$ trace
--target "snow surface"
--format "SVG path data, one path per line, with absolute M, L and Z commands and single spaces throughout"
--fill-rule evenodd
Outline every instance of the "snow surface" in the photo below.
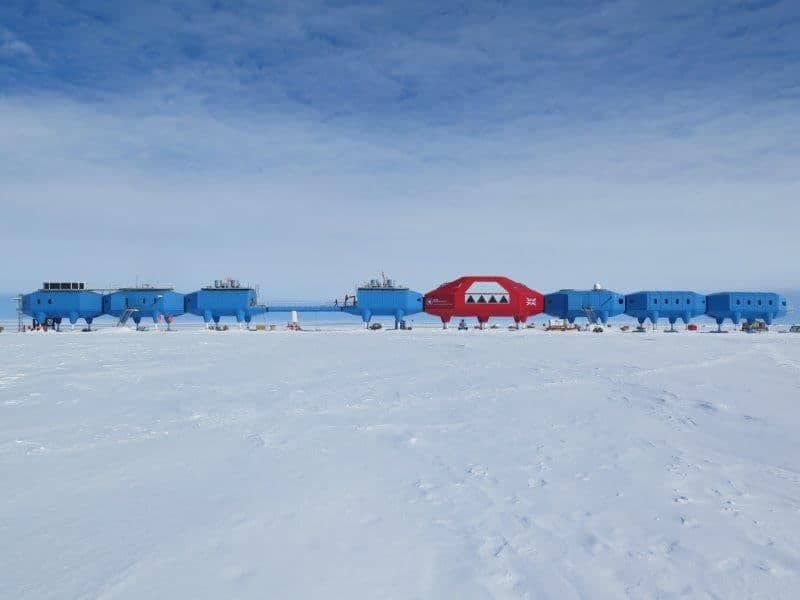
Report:
M 417 329 L 410 332 L 347 330 L 301 333 L 180 330 L 172 333 L 105 330 L 92 333 L 0 334 L 0 598 L 551 598 L 796 597 L 800 575 L 800 335 L 563 333 Z

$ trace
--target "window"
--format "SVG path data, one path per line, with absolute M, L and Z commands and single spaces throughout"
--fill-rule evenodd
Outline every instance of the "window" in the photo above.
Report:
M 658 299 L 656 298 L 654 298 L 653 301 L 654 304 L 658 304 Z
M 769 300 L 768 303 L 771 307 L 773 304 L 773 300 Z
M 757 302 L 757 303 L 759 306 L 762 305 L 762 300 L 759 299 Z
M 624 304 L 624 299 L 619 297 L 618 302 L 620 305 Z
M 689 298 L 686 299 L 686 303 L 687 305 L 691 304 L 691 299 Z
M 752 304 L 752 300 L 749 300 L 748 299 L 747 304 L 750 305 Z
M 741 300 L 739 299 L 737 299 L 736 302 L 737 305 L 740 305 L 741 304 Z
M 680 302 L 680 301 L 677 297 L 675 300 L 675 304 L 679 304 Z
M 41 298 L 38 298 L 37 300 L 37 304 L 41 304 Z

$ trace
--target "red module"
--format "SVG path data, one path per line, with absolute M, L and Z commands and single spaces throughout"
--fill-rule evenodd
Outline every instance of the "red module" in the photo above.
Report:
M 541 313 L 545 304 L 542 294 L 506 277 L 500 276 L 464 276 L 442 285 L 424 296 L 424 312 L 439 316 L 445 327 L 452 317 L 476 317 L 482 326 L 492 317 L 511 317 L 518 323 L 524 323 L 528 317 Z

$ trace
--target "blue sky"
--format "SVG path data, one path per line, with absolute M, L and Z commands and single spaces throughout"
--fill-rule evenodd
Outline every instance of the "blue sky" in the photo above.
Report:
M 30 289 L 44 279 L 82 279 L 99 286 L 149 279 L 188 288 L 228 274 L 259 283 L 270 297 L 330 296 L 382 269 L 423 291 L 463 273 L 504 273 L 545 291 L 600 282 L 625 291 L 654 287 L 727 288 L 800 288 L 800 168 L 800 4 L 784 1 L 646 3 L 640 2 L 289 2 L 207 1 L 5 1 L 0 6 L 0 246 L 5 258 L 0 289 Z

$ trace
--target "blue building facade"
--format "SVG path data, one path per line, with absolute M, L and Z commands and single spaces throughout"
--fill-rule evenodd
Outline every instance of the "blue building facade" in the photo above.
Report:
M 690 291 L 642 291 L 625 296 L 625 314 L 637 319 L 641 326 L 648 319 L 655 325 L 660 318 L 667 319 L 672 326 L 680 319 L 687 324 L 694 318 L 706 314 L 706 296 Z
M 23 313 L 35 319 L 38 323 L 44 324 L 50 319 L 57 328 L 64 319 L 68 319 L 73 326 L 79 319 L 84 319 L 89 327 L 93 320 L 103 314 L 102 301 L 102 294 L 86 289 L 85 283 L 73 282 L 45 282 L 40 290 L 22 296 L 21 305 Z
M 142 318 L 150 318 L 156 323 L 163 319 L 169 323 L 177 316 L 184 314 L 184 296 L 168 287 L 133 287 L 129 288 L 121 288 L 104 296 L 102 300 L 103 312 L 118 318 L 124 315 L 127 311 L 131 311 L 130 318 L 138 325 Z
M 388 279 L 383 281 L 374 280 L 358 288 L 355 299 L 351 304 L 346 300 L 341 310 L 354 315 L 359 315 L 365 323 L 369 323 L 373 316 L 392 316 L 395 320 L 395 327 L 408 316 L 421 312 L 423 308 L 423 295 L 406 287 L 396 286 L 392 280 Z
M 601 322 L 605 325 L 609 318 L 623 314 L 625 310 L 625 296 L 615 292 L 597 287 L 590 290 L 563 290 L 545 295 L 544 312 L 549 315 L 566 320 L 572 324 L 578 318 L 586 318 L 592 323 Z
M 337 299 L 335 303 L 320 305 L 294 304 L 280 305 L 272 305 L 267 308 L 267 312 L 286 312 L 295 311 L 299 313 L 342 312 L 356 316 L 360 316 L 365 324 L 369 323 L 374 316 L 394 317 L 396 329 L 406 317 L 423 311 L 423 295 L 406 287 L 396 285 L 390 278 L 381 280 L 373 280 L 357 288 L 355 297 L 347 294 L 341 302 Z
M 786 298 L 776 293 L 764 292 L 723 292 L 707 295 L 707 314 L 721 326 L 726 319 L 730 319 L 735 324 L 739 324 L 742 320 L 752 323 L 758 320 L 762 320 L 770 326 L 775 318 L 786 315 L 788 307 Z
M 239 282 L 235 280 L 218 280 L 211 286 L 202 288 L 185 296 L 185 312 L 203 317 L 204 321 L 218 323 L 222 317 L 234 317 L 239 323 L 243 322 L 250 323 L 254 315 L 263 314 L 267 308 L 258 304 L 257 291 L 253 288 L 240 286 Z

